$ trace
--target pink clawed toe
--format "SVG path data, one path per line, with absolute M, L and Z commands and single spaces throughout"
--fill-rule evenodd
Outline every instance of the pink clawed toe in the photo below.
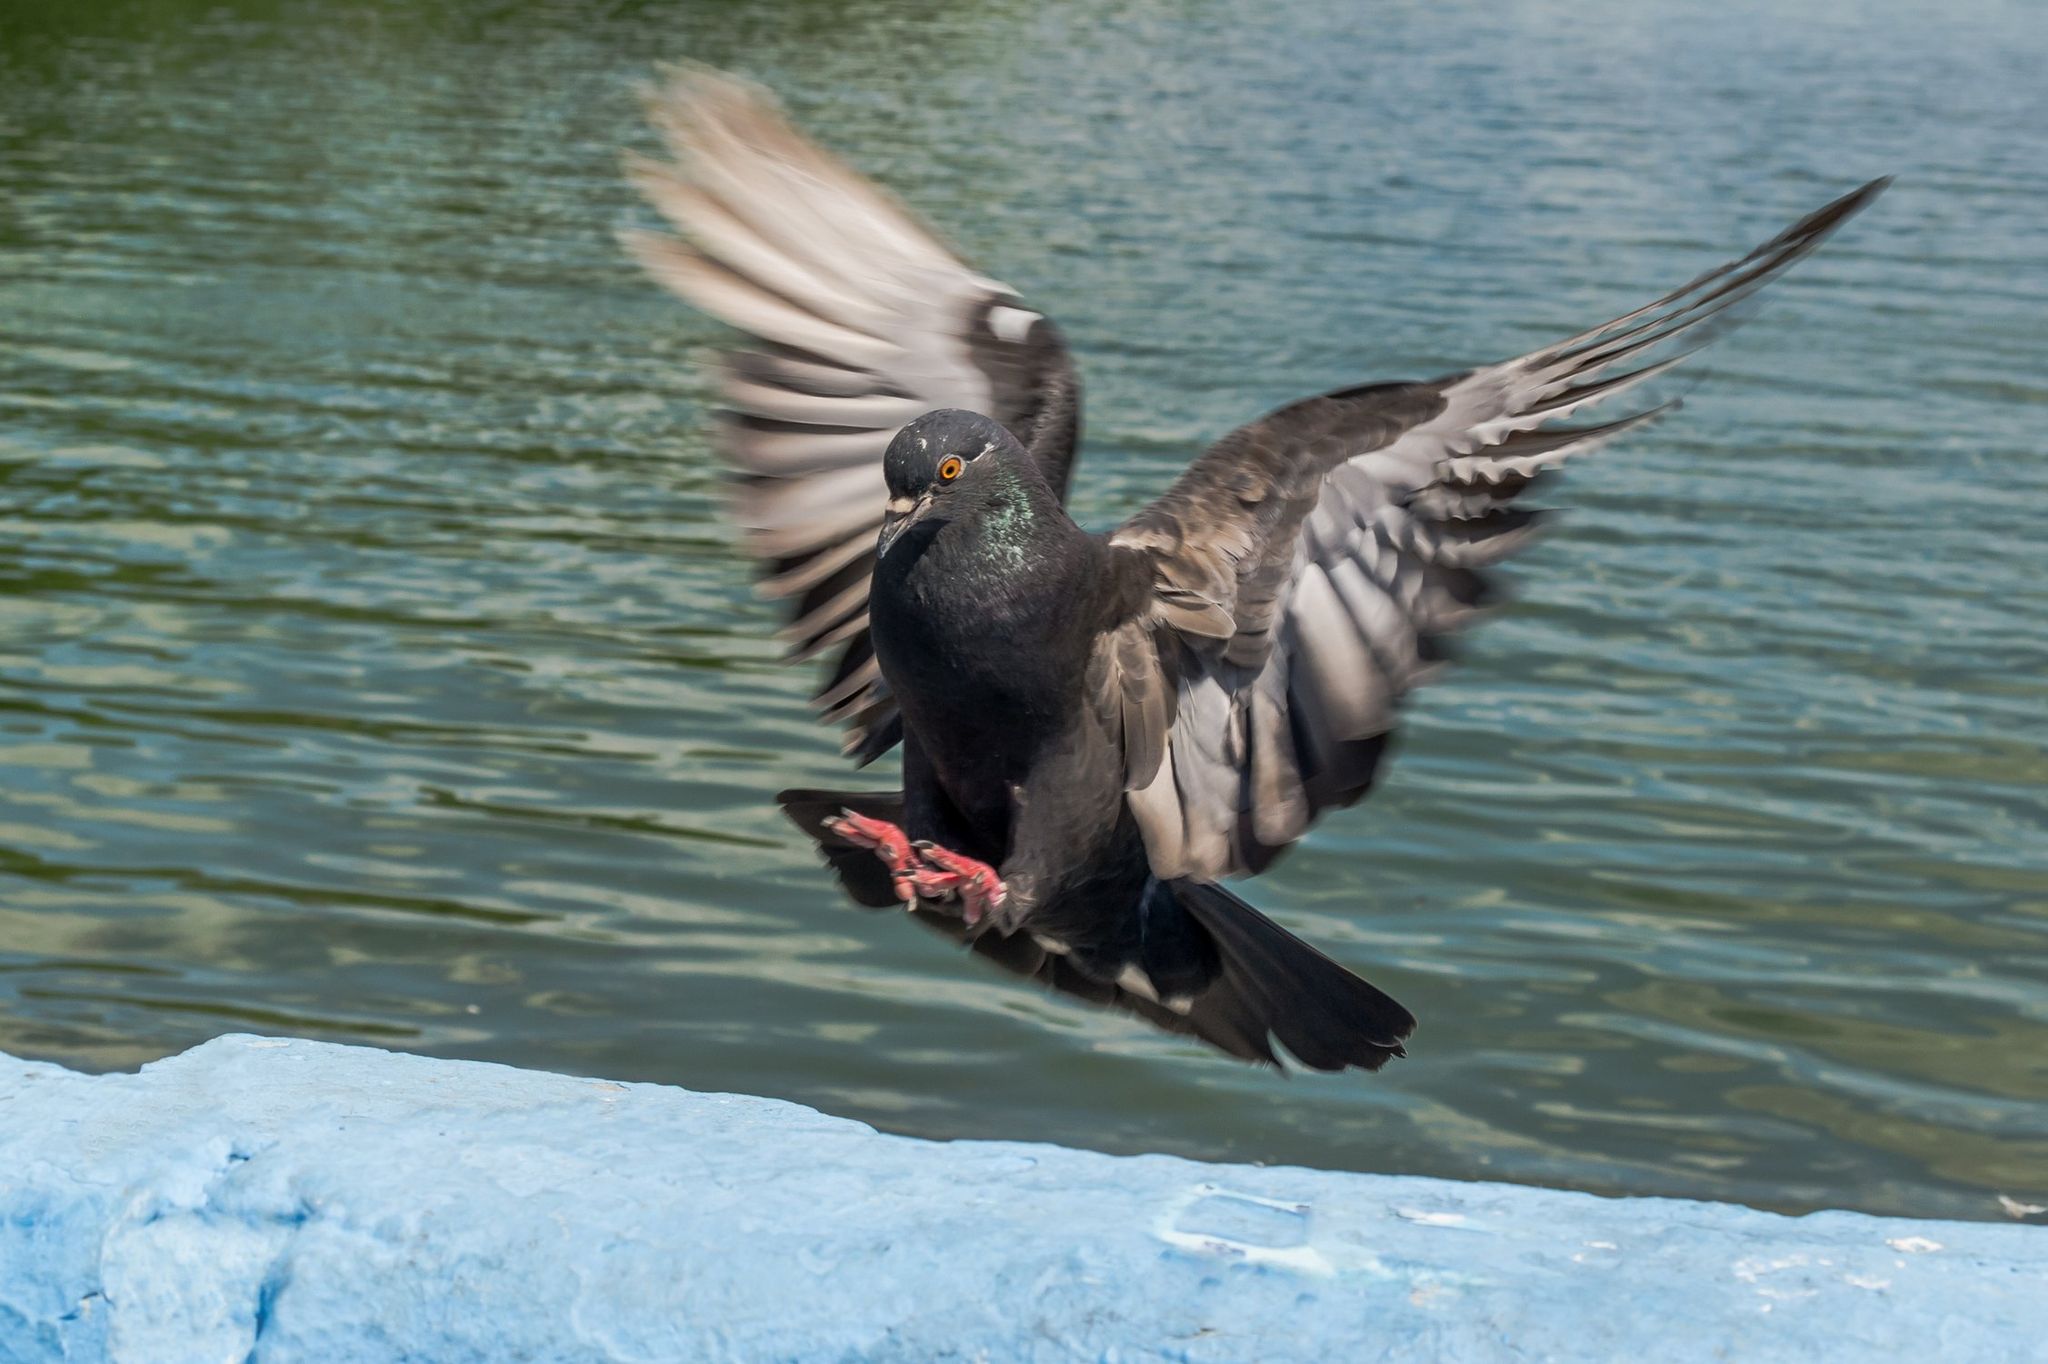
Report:
M 912 846 L 925 865 L 924 870 L 912 873 L 912 882 L 919 887 L 919 894 L 941 897 L 957 895 L 961 901 L 963 918 L 970 925 L 978 923 L 990 910 L 1001 906 L 1008 893 L 994 868 L 983 862 L 926 841 L 920 841 Z
M 964 922 L 972 926 L 1005 902 L 1007 891 L 993 866 L 927 841 L 911 842 L 899 826 L 843 809 L 840 816 L 824 820 L 825 828 L 846 842 L 873 850 L 889 870 L 897 897 L 910 906 L 921 900 L 958 900 Z

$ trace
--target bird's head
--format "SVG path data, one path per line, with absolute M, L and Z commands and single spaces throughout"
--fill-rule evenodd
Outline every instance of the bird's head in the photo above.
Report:
M 889 499 L 877 546 L 878 557 L 884 557 L 905 532 L 928 517 L 989 500 L 1001 486 L 1011 486 L 1030 456 L 1003 425 L 983 415 L 963 410 L 941 409 L 916 418 L 897 433 L 885 453 L 884 469 Z

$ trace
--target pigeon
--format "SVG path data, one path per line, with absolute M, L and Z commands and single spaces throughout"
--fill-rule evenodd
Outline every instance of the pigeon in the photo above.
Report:
M 1281 927 L 1220 883 L 1265 870 L 1327 811 L 1353 805 L 1376 783 L 1404 696 L 1443 670 L 1449 638 L 1498 601 L 1489 570 L 1533 539 L 1545 516 L 1525 498 L 1541 474 L 1671 412 L 1639 392 L 1726 329 L 1743 304 L 1879 195 L 1877 179 L 1819 209 L 1753 251 L 1642 307 L 1526 355 L 1427 381 L 1365 384 L 1302 399 L 1248 423 L 1210 445 L 1158 499 L 1109 531 L 1086 531 L 1064 509 L 1080 433 L 1081 384 L 1056 324 L 1009 287 L 978 273 L 896 200 L 796 131 L 764 90 L 706 68 L 675 68 L 647 102 L 671 158 L 629 158 L 628 173 L 675 232 L 628 232 L 625 244 L 655 279 L 748 339 L 716 362 L 721 447 L 737 473 L 734 512 L 768 594 L 789 599 L 790 658 L 826 660 L 815 704 L 861 765 L 901 747 L 900 791 L 786 791 L 777 799 L 863 906 L 901 906 L 1005 967 L 1258 1064 L 1372 1070 L 1401 1055 L 1417 1020 L 1393 998 Z M 1632 394 L 1625 414 L 1558 424 Z

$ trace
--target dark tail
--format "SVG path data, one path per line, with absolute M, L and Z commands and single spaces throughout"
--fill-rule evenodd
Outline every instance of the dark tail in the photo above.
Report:
M 1187 1031 L 1243 1059 L 1278 1064 L 1270 1042 L 1275 1039 L 1306 1068 L 1335 1072 L 1351 1067 L 1377 1071 L 1392 1057 L 1406 1055 L 1402 1044 L 1417 1022 L 1405 1007 L 1217 885 L 1178 880 L 1167 885 L 1176 901 L 1213 940 L 1221 965 L 1214 978 L 1194 996 L 1185 1016 L 1162 1004 L 1142 1011 L 1178 1031 Z M 1153 1010 L 1176 1017 L 1177 1027 Z

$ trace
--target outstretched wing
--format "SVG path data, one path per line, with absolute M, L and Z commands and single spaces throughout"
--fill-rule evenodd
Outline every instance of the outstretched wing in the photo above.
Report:
M 1129 802 L 1144 832 L 1157 876 L 1209 878 L 1263 869 L 1326 809 L 1355 803 L 1373 784 L 1402 698 L 1441 667 L 1443 637 L 1471 621 L 1492 596 L 1483 572 L 1528 542 L 1542 516 L 1519 501 L 1539 472 L 1666 413 L 1674 402 L 1594 425 L 1547 429 L 1548 424 L 1630 391 L 1703 348 L 1732 316 L 1728 310 L 1781 274 L 1884 189 L 1880 179 L 1810 215 L 1755 251 L 1634 312 L 1520 358 L 1439 380 L 1346 389 L 1293 404 L 1224 437 L 1164 494 L 1110 537 L 1124 572 L 1150 578 L 1145 606 L 1103 641 L 1092 673 L 1106 717 L 1122 728 Z
M 1055 326 L 1006 286 L 973 272 L 893 199 L 793 130 L 764 92 L 730 77 L 696 68 L 674 70 L 648 107 L 675 160 L 630 159 L 631 177 L 681 236 L 630 232 L 626 245 L 654 277 L 704 311 L 748 334 L 748 345 L 723 356 L 715 374 L 729 409 L 721 416 L 722 448 L 741 475 L 735 513 L 764 572 L 763 591 L 794 600 L 788 626 L 793 661 L 837 650 L 815 700 L 826 719 L 849 723 L 848 749 L 867 762 L 895 743 L 901 729 L 867 637 L 868 597 L 874 546 L 886 499 L 881 460 L 891 438 L 907 421 L 936 408 L 971 409 L 1000 421 L 1032 452 L 1063 497 L 1076 442 L 1079 393 L 1071 358 Z

